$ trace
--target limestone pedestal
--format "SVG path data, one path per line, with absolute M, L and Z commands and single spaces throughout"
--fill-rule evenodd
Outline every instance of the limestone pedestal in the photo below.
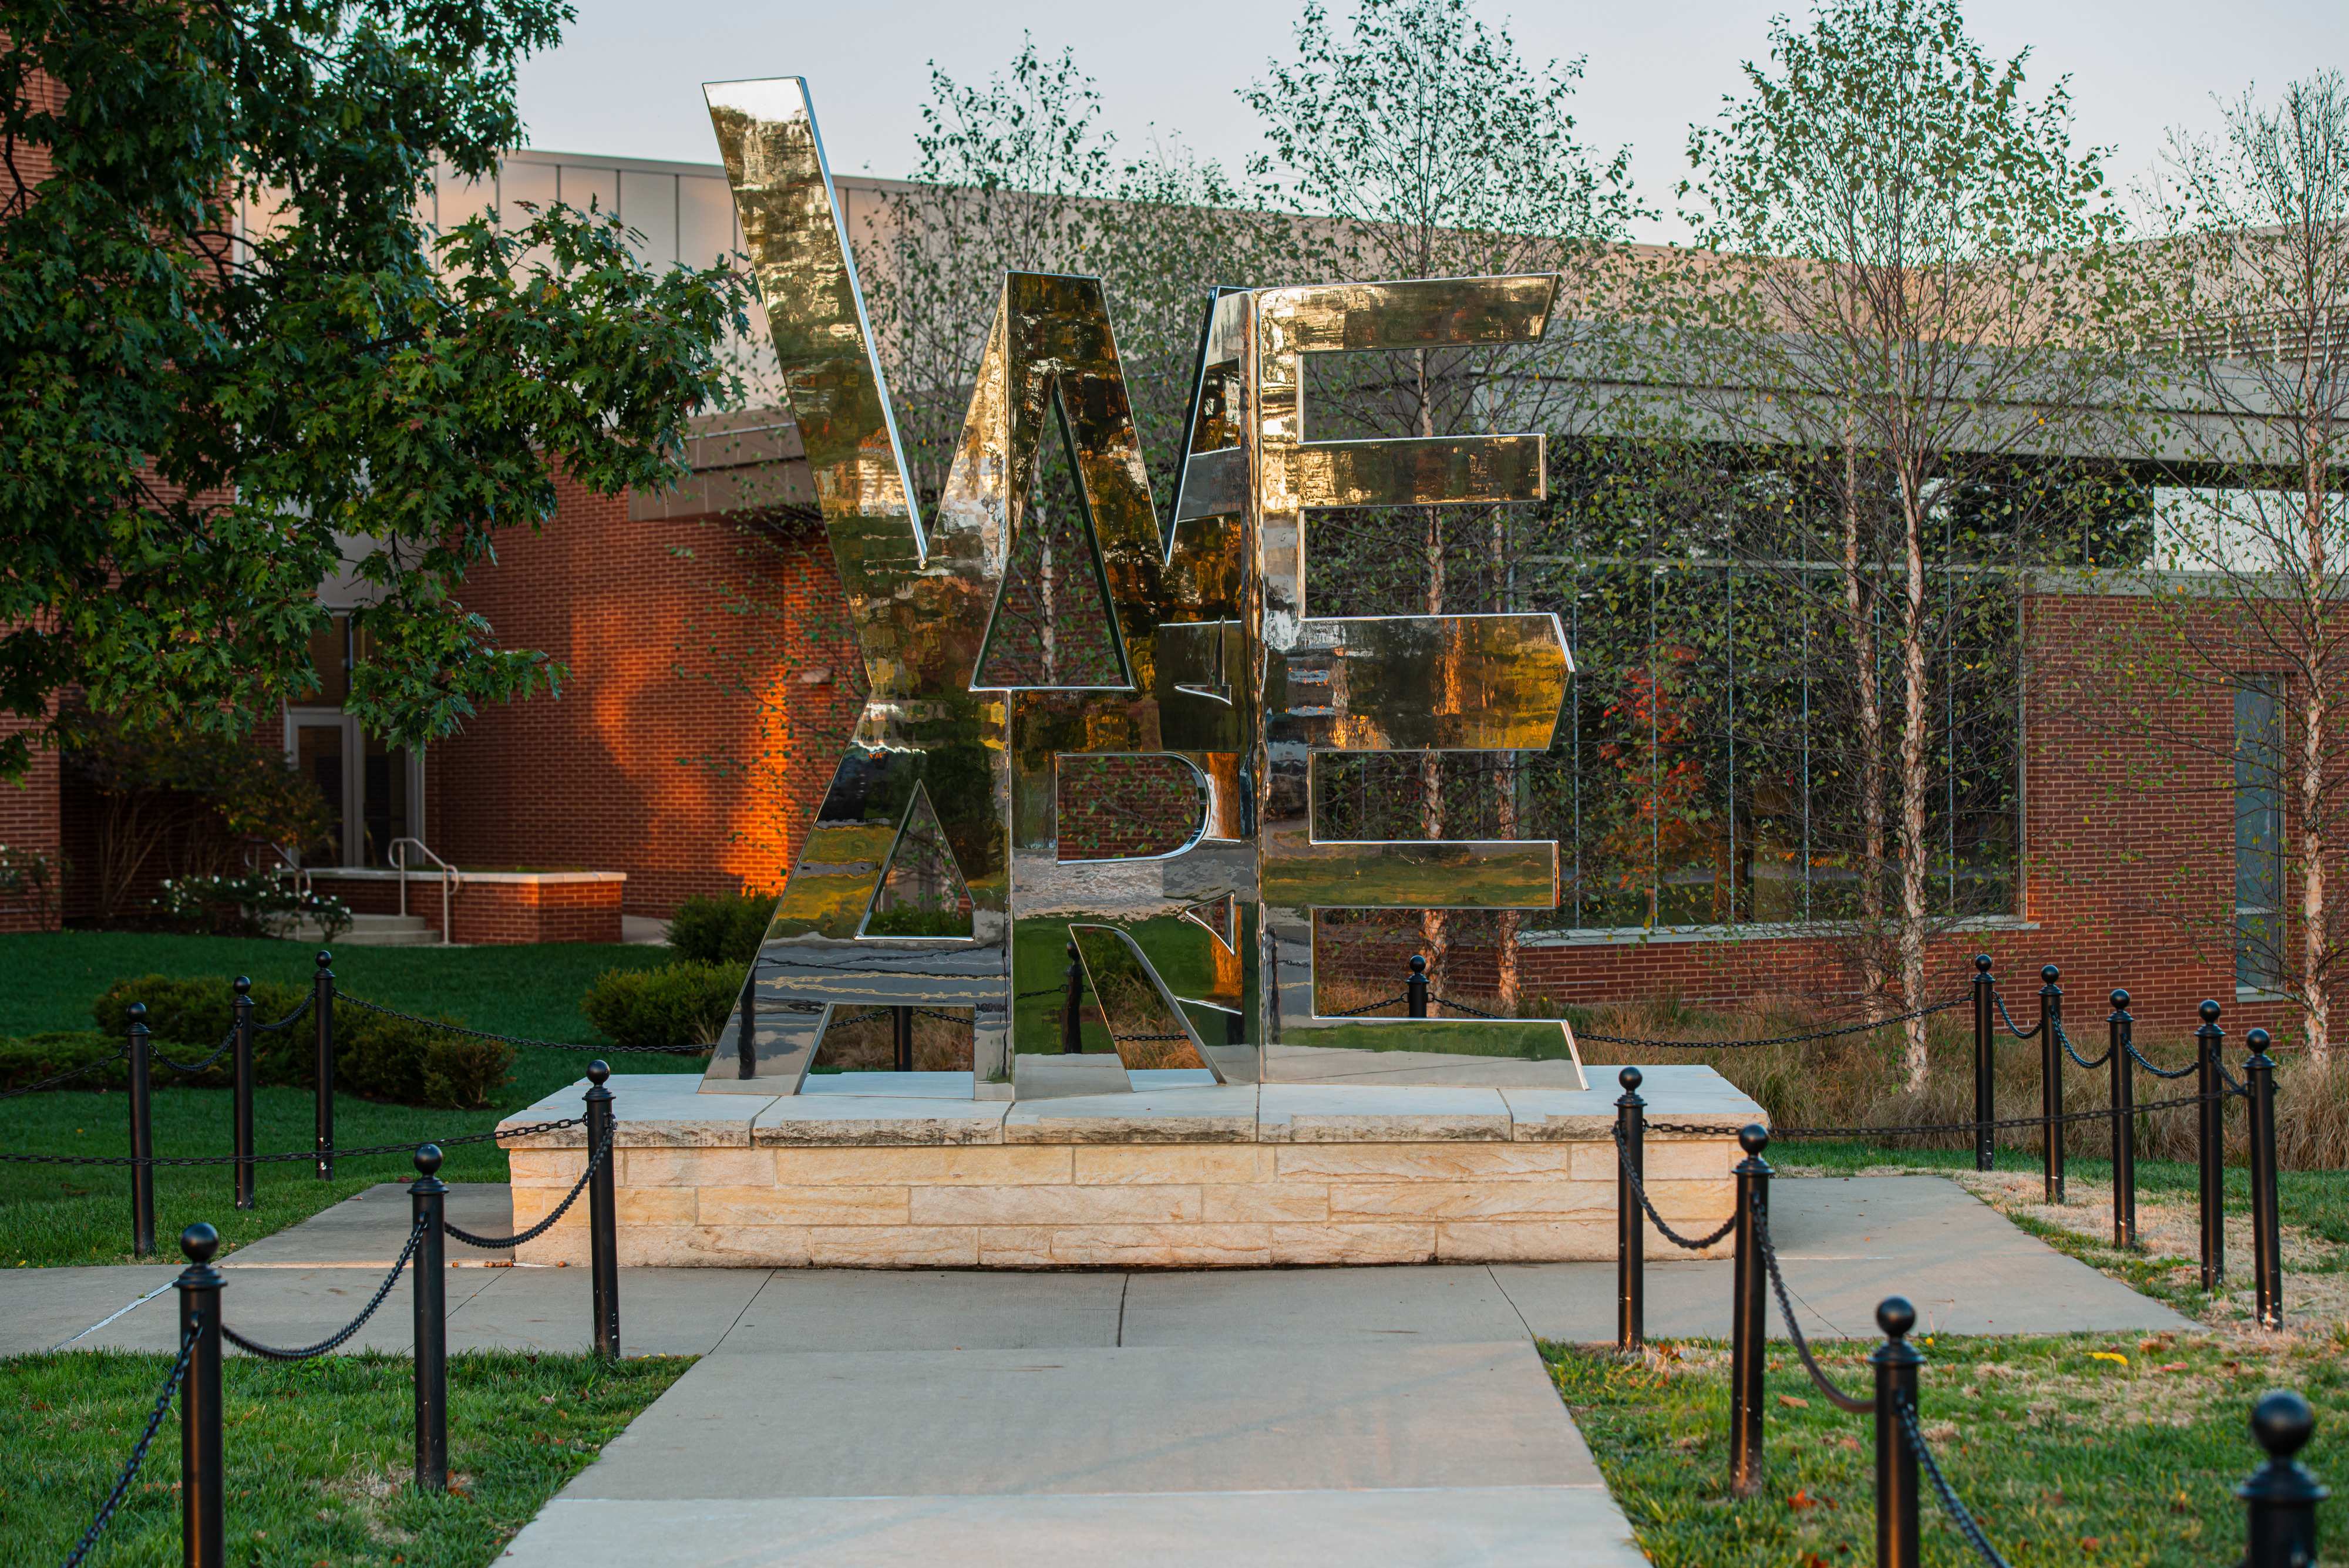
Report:
M 1611 1135 L 1616 1091 L 1304 1084 L 1229 1085 L 1009 1102 L 935 1097 L 945 1089 L 910 1074 L 905 1094 L 698 1095 L 690 1076 L 616 1075 L 617 1217 L 621 1264 L 921 1268 L 1197 1267 L 1592 1260 L 1614 1256 L 1617 1160 Z M 1736 1128 L 1764 1117 L 1757 1106 L 1708 1067 L 1668 1064 L 1645 1070 L 1649 1119 L 1706 1127 L 1707 1133 L 1651 1134 L 1646 1147 L 1647 1190 L 1675 1230 L 1709 1231 L 1732 1211 Z M 510 1152 L 516 1228 L 535 1224 L 564 1197 L 585 1167 L 584 1128 L 500 1139 Z M 588 1253 L 586 1202 L 518 1254 L 522 1264 L 585 1263 Z M 578 1114 L 585 1081 L 506 1119 L 508 1128 Z

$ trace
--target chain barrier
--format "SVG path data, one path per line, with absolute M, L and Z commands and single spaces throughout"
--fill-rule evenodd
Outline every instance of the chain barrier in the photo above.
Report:
M 308 1012 L 316 998 L 314 990 L 305 995 L 298 1006 L 283 1018 L 272 1023 L 255 1023 L 256 1033 L 280 1032 L 298 1022 Z
M 2056 1041 L 2074 1064 L 2084 1069 L 2094 1070 L 2104 1066 L 2111 1058 L 2114 1047 L 2109 1042 L 2105 1051 L 2093 1060 L 2084 1058 L 2072 1044 L 2059 1017 L 2054 1021 L 2053 1033 Z
M 1646 1191 L 1640 1175 L 1632 1170 L 1619 1127 L 1613 1132 L 1619 1166 L 1635 1196 L 1658 1231 L 1669 1241 L 1683 1250 L 1697 1251 L 1713 1245 L 1729 1235 L 1735 1226 L 1735 1214 L 1714 1231 L 1704 1237 L 1692 1239 L 1681 1235 L 1662 1219 Z
M 704 1044 L 681 1046 L 611 1044 L 593 1045 L 510 1036 L 422 1017 L 360 999 L 337 991 L 336 1000 L 368 1011 L 452 1034 L 526 1047 L 602 1055 L 619 1053 L 688 1056 L 706 1055 L 712 1048 Z
M 2047 1020 L 2044 1013 L 2040 1021 L 2028 1031 L 2022 1030 L 2015 1025 L 2006 1007 L 2003 996 L 1993 991 L 1992 998 L 1997 1012 L 2010 1033 L 2019 1040 L 2026 1040 L 2035 1037 L 2046 1024 Z
M 190 1365 L 202 1325 L 200 1318 L 184 1336 L 176 1362 L 171 1370 L 144 1428 L 113 1488 L 65 1563 L 63 1568 L 76 1568 L 84 1562 L 111 1521 L 140 1470 Z
M 228 1052 L 234 1043 L 235 1033 L 233 1026 L 230 1033 L 214 1051 L 201 1061 L 191 1064 L 179 1063 L 157 1051 L 152 1052 L 153 1059 L 161 1064 L 184 1075 L 192 1076 L 204 1072 Z
M 2199 1069 L 2199 1064 L 2190 1064 L 2186 1067 L 2173 1071 L 2163 1069 L 2154 1064 L 2138 1052 L 2132 1042 L 2126 1043 L 2128 1054 L 2138 1066 L 2158 1078 L 2174 1080 L 2194 1075 Z
M 1936 1134 L 2020 1129 L 2088 1121 L 2110 1121 L 2114 1112 L 2108 1107 L 2047 1116 L 2010 1117 L 1996 1120 L 1870 1127 L 1771 1127 L 1772 1139 L 1818 1139 L 1872 1138 L 1899 1134 Z M 2222 1090 L 2207 1096 L 2199 1095 L 2161 1101 L 2139 1103 L 2133 1107 L 2133 1114 L 2147 1114 L 2232 1096 L 2233 1090 Z
M 1057 996 L 1062 994 L 1066 989 L 1065 985 L 1056 985 L 1016 993 L 1015 1000 L 1026 1000 L 1047 996 Z
M 915 1007 L 909 1010 L 917 1015 L 930 1018 L 966 1028 L 975 1028 L 975 1019 L 963 1017 L 936 1009 Z
M 573 1189 L 554 1210 L 529 1230 L 508 1238 L 481 1237 L 443 1221 L 444 1234 L 481 1250 L 510 1250 L 537 1239 L 560 1220 L 585 1189 L 608 1155 L 612 1144 L 596 1150 Z
M 105 1069 L 123 1061 L 128 1054 L 119 1049 L 114 1054 L 96 1062 L 88 1064 L 17 1088 L 0 1093 L 0 1101 L 40 1091 Z
M 1192 1038 L 1187 1033 L 1168 1033 L 1112 1034 L 1112 1041 L 1117 1044 L 1188 1041 Z
M 1574 1031 L 1577 1042 L 1669 1049 L 1737 1049 L 1810 1043 L 1841 1036 L 1868 1033 L 1915 1019 L 1930 1016 L 1966 1004 L 1968 997 L 1961 997 L 1909 1012 L 1797 1034 L 1718 1041 L 1675 1041 Z
M 1399 994 L 1392 997 L 1379 1000 L 1352 1008 L 1323 1015 L 1331 1018 L 1344 1018 L 1362 1016 L 1381 1008 L 1406 1005 L 1409 1000 L 1407 994 Z
M 10 1163 L 126 1167 L 129 1166 L 183 1167 L 273 1163 L 411 1153 L 424 1142 L 430 1141 L 444 1148 L 508 1137 L 523 1137 L 585 1124 L 582 1116 L 562 1120 L 433 1139 L 419 1139 L 403 1143 L 263 1154 L 196 1157 L 84 1157 L 59 1155 L 0 1153 L 0 1162 Z
M 1987 1568 L 2010 1568 L 2005 1560 L 1993 1547 L 1941 1471 L 1918 1424 L 1916 1411 L 1909 1400 L 1900 1397 L 1894 1404 L 1907 1442 L 1932 1486 L 1946 1514 Z
M 1798 1360 L 1818 1390 L 1836 1407 L 1849 1413 L 1863 1413 L 1873 1409 L 1873 1400 L 1853 1397 L 1836 1385 L 1818 1364 L 1802 1329 L 1783 1276 L 1780 1263 L 1763 1209 L 1756 1205 L 1754 1236 Z
M 1436 996 L 1431 992 L 1429 1000 L 1432 1003 L 1450 1011 L 1464 1012 L 1481 1019 L 1506 1021 L 1515 1021 L 1514 1015 L 1488 1012 L 1472 1005 Z
M 221 1332 L 226 1340 L 249 1353 L 274 1362 L 294 1362 L 315 1358 L 334 1351 L 355 1335 L 382 1304 L 410 1261 L 425 1232 L 426 1223 L 420 1220 L 415 1223 L 398 1258 L 368 1303 L 351 1322 L 328 1338 L 300 1349 L 286 1349 L 271 1346 L 243 1336 L 223 1322 Z

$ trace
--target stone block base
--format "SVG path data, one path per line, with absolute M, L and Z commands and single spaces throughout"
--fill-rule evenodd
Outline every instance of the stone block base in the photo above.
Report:
M 994 1103 L 812 1093 L 776 1099 L 692 1094 L 675 1078 L 616 1076 L 617 1217 L 621 1264 L 926 1268 L 1133 1268 L 1594 1260 L 1614 1256 L 1617 1189 L 1610 1096 L 1593 1091 L 1241 1085 L 1035 1102 Z M 1650 1075 L 1651 1117 L 1709 1130 L 1649 1137 L 1646 1189 L 1666 1220 L 1682 1231 L 1711 1231 L 1732 1210 L 1736 1127 L 1762 1117 L 1758 1108 L 1708 1069 L 1663 1067 Z M 508 1142 L 517 1229 L 535 1223 L 557 1205 L 585 1168 L 584 1136 L 576 1128 Z M 585 1263 L 588 1256 L 585 1201 L 518 1255 L 523 1263 Z M 575 1114 L 583 1085 L 509 1118 L 512 1126 Z

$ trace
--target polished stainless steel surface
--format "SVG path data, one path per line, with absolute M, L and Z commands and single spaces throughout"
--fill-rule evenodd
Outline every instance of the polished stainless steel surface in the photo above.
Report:
M 1547 614 L 1315 618 L 1305 602 L 1306 514 L 1315 507 L 1500 505 L 1544 496 L 1544 438 L 1524 432 L 1337 441 L 1306 440 L 1306 355 L 1529 342 L 1545 332 L 1557 282 L 1548 275 L 1221 291 L 1208 303 L 1176 500 L 1165 531 L 1156 516 L 1102 285 L 1091 277 L 1009 273 L 947 483 L 926 527 L 918 512 L 804 83 L 792 78 L 707 88 L 724 162 L 864 661 L 869 696 L 770 926 L 740 1010 L 703 1087 L 794 1093 L 833 1025 L 864 1027 L 871 1008 L 922 1007 L 931 1020 L 969 1018 L 975 1078 L 1007 1083 L 1015 1050 L 1058 1050 L 1069 950 L 1075 948 L 1091 1028 L 1131 1072 L 1180 1070 L 1205 1083 L 1260 1076 L 1268 1044 L 1288 1075 L 1310 1075 L 1317 1048 L 1559 1056 L 1541 1023 L 1324 1018 L 1316 1006 L 1315 912 L 1333 909 L 1549 909 L 1557 898 L 1558 851 L 1553 840 L 1328 841 L 1313 834 L 1314 756 L 1381 752 L 1538 752 L 1549 745 L 1572 670 L 1558 621 Z M 1040 638 L 1027 566 L 1041 544 L 1048 587 L 1098 593 L 1105 620 L 1089 662 Z M 1048 504 L 1039 477 L 1057 458 L 1071 476 Z

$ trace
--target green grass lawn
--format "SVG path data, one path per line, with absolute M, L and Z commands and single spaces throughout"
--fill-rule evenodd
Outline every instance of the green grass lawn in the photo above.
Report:
M 2251 1404 L 2271 1387 L 2296 1387 L 2318 1410 L 2318 1437 L 2305 1458 L 2339 1488 L 2341 1436 L 2349 1415 L 2349 1346 L 2329 1336 L 2260 1345 L 2215 1335 L 2105 1334 L 2030 1339 L 1925 1338 L 1920 1409 L 1929 1443 L 1988 1537 L 2015 1568 L 2115 1564 L 2207 1568 L 2238 1560 L 2243 1542 L 2242 1510 L 2231 1490 L 2261 1459 L 2245 1428 Z M 1874 1561 L 1873 1419 L 1842 1413 L 1817 1394 L 1789 1354 L 1773 1356 L 1766 1381 L 1764 1486 L 1750 1500 L 1732 1496 L 1726 1484 L 1728 1348 L 1718 1342 L 1678 1342 L 1630 1360 L 1605 1351 L 1544 1345 L 1559 1390 L 1656 1568 L 1821 1568 Z M 1976 1561 L 1926 1492 L 1925 1563 L 1958 1568 Z M 1863 1346 L 1837 1345 L 1826 1358 L 1831 1376 L 1854 1395 L 1871 1388 Z
M 604 1043 L 576 1007 L 590 979 L 610 967 L 653 967 L 673 956 L 663 947 L 544 944 L 462 949 L 349 948 L 336 955 L 337 983 L 347 992 L 405 1011 L 451 1016 L 471 1026 L 523 1037 L 595 1045 Z M 0 1035 L 90 1027 L 90 1002 L 118 978 L 148 973 L 305 982 L 315 966 L 309 947 L 264 940 L 78 931 L 0 937 Z M 0 1267 L 131 1262 L 128 1171 L 121 1168 L 0 1164 Z M 303 1163 L 258 1166 L 259 1209 L 242 1215 L 233 1210 L 226 1167 L 157 1168 L 158 1234 L 164 1258 L 177 1260 L 171 1240 L 187 1222 L 206 1219 L 222 1231 L 225 1251 L 300 1220 L 375 1182 L 412 1178 L 410 1160 L 395 1155 L 347 1161 L 333 1182 L 319 1182 Z M 416 1142 L 492 1128 L 502 1114 L 557 1092 L 581 1079 L 590 1054 L 524 1047 L 493 1109 L 453 1112 L 336 1097 L 336 1140 L 343 1146 Z M 0 1152 L 127 1154 L 127 1096 L 67 1088 L 8 1100 Z M 228 1153 L 232 1096 L 217 1089 L 163 1089 L 155 1094 L 156 1154 L 167 1157 Z M 256 1093 L 256 1138 L 263 1152 L 308 1149 L 312 1143 L 313 1105 L 307 1090 L 266 1087 Z M 504 1154 L 487 1144 L 451 1148 L 441 1174 L 448 1180 L 503 1181 Z M 698 1058 L 612 1054 L 619 1073 L 700 1072 Z
M 691 1364 L 689 1358 L 657 1357 L 606 1364 L 585 1355 L 498 1354 L 453 1355 L 449 1361 L 451 1490 L 441 1496 L 414 1490 L 412 1372 L 405 1358 L 346 1355 L 284 1366 L 233 1356 L 223 1365 L 226 1545 L 230 1563 L 468 1568 L 491 1563 L 546 1501 Z M 11 1439 L 0 1447 L 0 1564 L 53 1565 L 67 1555 L 112 1486 L 171 1366 L 164 1355 L 85 1352 L 24 1356 L 0 1362 Z M 180 1563 L 179 1414 L 174 1407 L 93 1559 L 111 1568 L 159 1567 Z

